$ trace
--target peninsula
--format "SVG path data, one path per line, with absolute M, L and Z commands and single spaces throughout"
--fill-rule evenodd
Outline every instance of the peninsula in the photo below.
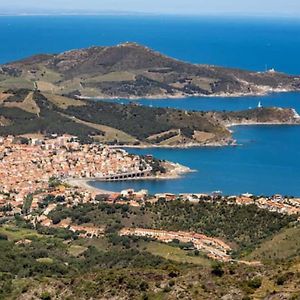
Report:
M 139 105 L 134 103 L 126 105 L 108 102 L 78 99 L 27 89 L 16 89 L 10 88 L 0 93 L 0 135 L 5 136 L 9 135 L 20 136 L 36 134 L 47 136 L 54 134 L 62 135 L 67 134 L 78 137 L 83 143 L 96 142 L 112 146 L 123 146 L 150 147 L 154 146 L 165 147 L 208 146 L 218 146 L 229 145 L 234 143 L 231 131 L 228 127 L 234 124 L 299 124 L 299 116 L 293 109 L 271 108 L 259 108 L 237 112 L 200 112 L 179 110 L 167 108 L 153 108 Z
M 288 75 L 271 70 L 263 72 L 254 72 L 207 65 L 192 64 L 171 58 L 135 43 L 125 43 L 116 46 L 106 47 L 92 47 L 85 49 L 73 50 L 58 54 L 40 54 L 25 59 L 0 66 L 0 89 L 5 89 L 13 87 L 32 89 L 36 88 L 43 92 L 48 92 L 53 94 L 75 96 L 82 98 L 153 98 L 200 96 L 226 96 L 259 95 L 271 92 L 300 91 L 300 77 Z

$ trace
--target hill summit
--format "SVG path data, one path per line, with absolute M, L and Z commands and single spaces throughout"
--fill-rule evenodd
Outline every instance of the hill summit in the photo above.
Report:
M 85 97 L 112 98 L 156 98 L 213 95 L 231 96 L 236 95 L 254 95 L 280 91 L 300 91 L 300 77 L 287 75 L 273 71 L 263 72 L 253 72 L 207 65 L 196 65 L 171 58 L 139 44 L 129 42 L 110 47 L 96 46 L 84 49 L 72 50 L 57 54 L 40 54 L 25 59 L 0 66 L 0 89 L 16 86 L 20 88 L 36 88 L 43 92 L 50 92 L 55 94 Z

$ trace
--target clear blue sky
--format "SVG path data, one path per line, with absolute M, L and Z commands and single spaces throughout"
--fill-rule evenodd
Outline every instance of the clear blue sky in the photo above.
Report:
M 231 14 L 254 15 L 287 16 L 300 17 L 300 0 L 7 0 L 0 0 L 0 13 L 36 13 L 41 12 L 45 13 L 62 12 L 85 12 L 98 13 L 110 11 L 123 12 L 139 12 L 161 14 L 203 14 L 207 15 L 214 14 Z

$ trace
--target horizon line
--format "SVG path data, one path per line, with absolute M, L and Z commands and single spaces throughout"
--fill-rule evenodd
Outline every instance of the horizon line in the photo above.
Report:
M 70 12 L 66 11 L 60 12 L 52 11 L 54 12 L 44 12 L 39 12 L 1 12 L 0 17 L 20 17 L 43 16 L 153 16 L 160 17 L 158 16 L 177 17 L 222 17 L 229 18 L 227 17 L 240 18 L 246 17 L 249 18 L 257 18 L 280 19 L 293 19 L 298 18 L 297 14 L 283 14 L 259 13 L 256 14 L 252 13 L 248 14 L 244 12 L 229 12 L 221 13 L 223 12 L 189 13 L 179 13 L 169 12 L 171 13 L 163 12 L 164 13 L 155 12 L 123 11 L 110 11 L 88 12 L 78 11 Z

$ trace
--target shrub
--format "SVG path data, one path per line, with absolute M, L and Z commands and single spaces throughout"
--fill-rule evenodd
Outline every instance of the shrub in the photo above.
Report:
M 221 277 L 224 275 L 224 271 L 221 264 L 218 261 L 217 263 L 213 263 L 211 273 L 216 276 Z
M 149 287 L 149 285 L 146 281 L 142 281 L 140 285 L 141 286 L 139 286 L 141 291 L 147 291 Z
M 260 277 L 256 277 L 248 281 L 248 286 L 253 289 L 256 289 L 260 288 L 260 287 L 262 283 L 262 279 Z
M 6 234 L 0 233 L 0 240 L 8 240 L 8 236 Z
M 276 284 L 279 285 L 284 285 L 284 283 L 293 275 L 290 271 L 289 273 L 285 273 L 281 275 L 278 276 L 276 280 Z
M 40 296 L 40 299 L 45 300 L 51 300 L 51 294 L 50 293 L 46 291 L 47 292 L 43 292 Z

